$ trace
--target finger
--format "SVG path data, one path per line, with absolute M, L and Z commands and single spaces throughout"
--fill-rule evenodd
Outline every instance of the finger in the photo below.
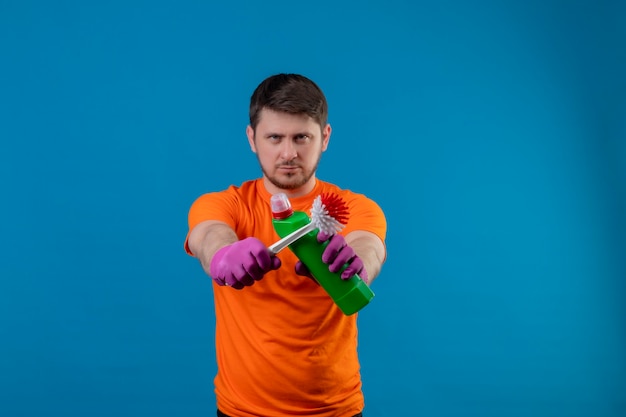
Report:
M 313 276 L 310 272 L 308 268 L 300 261 L 299 260 L 296 264 L 295 269 L 297 274 L 301 276 L 304 276 L 310 279 L 314 282 L 319 285 L 319 282 Z
M 322 243 L 328 240 L 332 235 L 327 233 L 323 231 L 320 231 L 317 236 L 317 239 L 319 243 Z
M 242 277 L 239 278 L 238 282 L 244 286 L 250 286 L 258 279 L 248 274 L 247 274 Z M 260 276 L 262 279 L 262 274 Z
M 271 268 L 272 270 L 276 270 L 280 268 L 282 264 L 281 260 L 277 256 L 273 256 L 272 259 L 272 264 Z
M 246 274 L 242 267 L 240 267 L 225 276 L 225 285 L 231 287 L 235 289 L 240 289 L 244 288 L 244 284 L 241 281 Z
M 237 283 L 238 285 L 238 281 L 236 278 L 233 274 L 227 274 L 224 278 L 224 285 L 234 287 Z
M 310 276 L 311 274 L 308 268 L 300 261 L 298 261 L 295 266 L 296 275 L 297 274 L 303 276 Z
M 322 255 L 322 262 L 329 264 L 333 262 L 339 253 L 346 244 L 345 240 L 342 236 L 338 235 L 333 235 L 325 249 Z
M 363 261 L 359 257 L 355 257 L 355 258 L 346 269 L 342 272 L 341 277 L 343 279 L 348 279 L 357 274 L 363 279 L 364 266 Z
M 239 277 L 239 281 L 243 282 L 245 286 L 246 285 L 251 285 L 251 283 L 248 284 L 248 281 L 252 281 L 259 280 L 264 276 L 264 272 L 259 265 L 255 262 L 249 262 L 245 270 L 245 274 Z
M 245 286 L 240 282 L 235 283 L 237 284 L 232 285 L 232 289 L 233 288 L 237 290 L 240 290 L 244 288 Z
M 273 263 L 269 250 L 260 242 L 257 243 L 259 244 L 251 249 L 250 254 L 254 259 L 254 260 L 261 270 L 264 272 L 271 270 Z
M 349 246 L 344 246 L 329 266 L 329 269 L 333 272 L 338 272 L 345 264 L 350 263 L 356 258 L 356 254 L 354 250 Z
M 225 275 L 225 279 L 226 283 L 232 286 L 234 283 L 240 280 L 240 278 L 247 274 L 247 273 L 244 267 L 241 263 L 233 263 L 230 268 L 229 272 Z

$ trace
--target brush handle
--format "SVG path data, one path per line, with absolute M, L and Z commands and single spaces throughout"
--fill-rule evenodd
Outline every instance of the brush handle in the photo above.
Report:
M 310 232 L 316 229 L 315 223 L 311 222 L 294 231 L 281 239 L 272 245 L 268 248 L 271 254 L 275 255 L 285 248 L 304 236 Z

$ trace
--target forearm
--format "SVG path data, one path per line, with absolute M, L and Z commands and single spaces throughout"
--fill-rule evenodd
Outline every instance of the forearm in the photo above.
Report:
M 386 256 L 386 251 L 383 242 L 375 235 L 369 232 L 361 231 L 356 231 L 346 235 L 346 242 L 353 248 L 355 252 L 363 262 L 368 278 L 368 284 L 371 284 L 374 279 L 379 275 Z
M 206 274 L 210 276 L 210 264 L 214 254 L 223 247 L 238 241 L 238 237 L 231 227 L 222 222 L 216 221 L 206 221 L 199 224 L 190 232 L 189 239 L 189 247 L 194 256 L 199 260 Z

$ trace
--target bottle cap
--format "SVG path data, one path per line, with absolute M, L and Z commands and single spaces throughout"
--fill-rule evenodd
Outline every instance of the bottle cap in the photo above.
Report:
M 284 219 L 288 217 L 293 214 L 293 210 L 290 202 L 286 194 L 282 193 L 278 193 L 271 196 L 270 202 L 272 213 L 274 219 Z

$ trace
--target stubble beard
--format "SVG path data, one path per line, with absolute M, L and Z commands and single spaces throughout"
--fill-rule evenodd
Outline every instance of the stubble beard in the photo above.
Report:
M 321 151 L 312 169 L 308 171 L 303 170 L 301 174 L 300 173 L 294 174 L 287 174 L 288 178 L 293 179 L 288 182 L 282 181 L 275 175 L 271 175 L 267 171 L 263 166 L 259 160 L 260 167 L 265 177 L 275 186 L 280 189 L 286 190 L 290 190 L 297 189 L 301 187 L 307 183 L 313 176 L 317 170 L 321 157 Z M 288 164 L 282 164 L 285 165 L 290 165 Z M 258 154 L 257 157 L 258 160 Z

